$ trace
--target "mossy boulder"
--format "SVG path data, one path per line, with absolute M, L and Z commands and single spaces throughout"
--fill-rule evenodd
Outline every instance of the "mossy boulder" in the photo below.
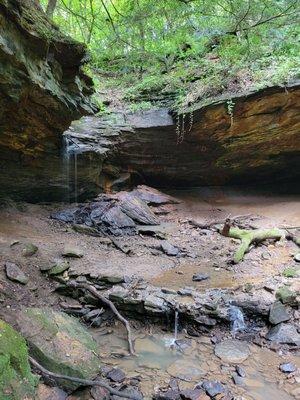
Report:
M 31 371 L 28 359 L 28 351 L 24 338 L 9 325 L 0 319 L 0 400 L 29 400 L 34 399 L 36 387 L 38 380 L 31 372 Z
M 48 309 L 28 308 L 20 311 L 17 316 L 18 324 L 22 333 L 27 340 L 33 357 L 49 371 L 85 379 L 93 379 L 99 371 L 100 363 L 97 354 L 97 345 L 91 335 L 84 326 L 82 326 L 78 320 L 63 313 Z M 62 380 L 57 380 L 58 387 L 59 386 L 67 391 L 75 390 L 79 385 L 73 382 Z

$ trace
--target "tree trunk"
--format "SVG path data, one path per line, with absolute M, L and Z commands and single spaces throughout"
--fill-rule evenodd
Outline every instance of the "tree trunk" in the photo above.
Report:
M 54 12 L 57 2 L 57 0 L 49 0 L 47 6 L 46 11 L 46 15 L 50 18 L 52 19 L 53 17 Z

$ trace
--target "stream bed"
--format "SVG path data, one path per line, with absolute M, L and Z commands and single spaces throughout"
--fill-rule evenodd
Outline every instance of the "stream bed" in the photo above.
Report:
M 172 346 L 174 338 L 171 334 L 152 327 L 150 332 L 134 331 L 136 356 L 125 356 L 127 343 L 119 328 L 114 329 L 110 334 L 100 329 L 93 330 L 93 335 L 101 348 L 102 362 L 109 367 L 119 368 L 124 371 L 127 379 L 139 379 L 140 387 L 146 398 L 152 398 L 153 393 L 157 392 L 159 388 L 167 388 L 171 381 L 176 382 L 181 390 L 193 388 L 198 383 L 208 379 L 219 381 L 231 390 L 234 395 L 247 400 L 292 400 L 299 397 L 299 385 L 292 384 L 293 378 L 289 378 L 279 370 L 279 365 L 285 362 L 293 362 L 300 368 L 300 359 L 290 354 L 280 356 L 271 350 L 262 348 L 252 344 L 249 345 L 250 355 L 245 361 L 239 364 L 224 362 L 214 354 L 214 345 L 209 337 L 204 336 L 195 339 L 179 333 L 176 346 Z M 239 384 L 235 384 L 233 378 L 236 374 L 237 365 L 244 371 L 245 377 L 237 379 Z

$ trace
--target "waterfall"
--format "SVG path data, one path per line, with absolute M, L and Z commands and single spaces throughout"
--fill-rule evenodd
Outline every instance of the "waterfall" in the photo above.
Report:
M 63 173 L 65 178 L 65 182 L 67 190 L 67 198 L 70 203 L 70 193 L 72 190 L 74 194 L 72 197 L 76 203 L 78 199 L 78 154 L 81 153 L 81 149 L 79 145 L 67 135 L 63 135 Z
M 230 306 L 229 311 L 229 318 L 231 322 L 231 331 L 235 337 L 235 335 L 238 332 L 243 331 L 246 329 L 246 325 L 244 320 L 244 316 L 242 310 L 236 306 Z
M 178 311 L 176 308 L 175 313 L 174 332 L 174 342 L 175 344 L 178 336 Z

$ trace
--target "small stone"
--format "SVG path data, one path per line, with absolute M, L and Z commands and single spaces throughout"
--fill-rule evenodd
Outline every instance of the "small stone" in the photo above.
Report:
M 33 255 L 38 251 L 38 247 L 35 245 L 31 243 L 27 243 L 23 249 L 22 252 L 23 256 L 28 257 L 29 257 Z
M 83 253 L 80 249 L 73 247 L 65 247 L 65 248 L 62 254 L 64 257 L 81 258 L 83 257 Z
M 237 365 L 236 367 L 236 371 L 239 376 L 243 378 L 247 377 L 246 376 L 246 373 L 244 369 L 240 366 Z
M 274 325 L 276 325 L 282 322 L 285 322 L 289 320 L 291 318 L 290 317 L 285 307 L 280 301 L 277 301 L 273 303 L 270 308 L 269 318 L 269 322 Z
M 181 399 L 186 400 L 209 400 L 209 398 L 202 389 L 187 389 L 181 391 L 180 394 Z
M 19 244 L 19 240 L 14 240 L 10 243 L 10 247 L 12 247 L 17 244 Z
M 164 253 L 169 256 L 177 256 L 179 252 L 179 249 L 167 241 L 162 241 L 161 244 L 161 248 Z
M 204 381 L 202 385 L 203 388 L 210 397 L 214 397 L 217 395 L 225 392 L 225 389 L 223 385 L 218 381 Z
M 114 368 L 108 372 L 106 376 L 109 379 L 114 382 L 121 382 L 125 380 L 125 374 L 121 369 L 117 368 Z
M 180 400 L 181 398 L 179 392 L 180 391 L 173 390 L 169 390 L 165 392 L 161 392 L 157 393 L 154 397 L 154 400 Z
M 266 336 L 267 339 L 274 342 L 279 343 L 287 344 L 300 345 L 300 335 L 297 331 L 296 327 L 294 325 L 281 323 L 270 329 Z
M 242 377 L 240 377 L 237 373 L 233 373 L 232 376 L 233 382 L 234 380 L 235 385 L 239 386 L 243 386 L 244 385 L 244 381 Z
M 300 262 L 300 253 L 298 253 L 294 255 L 294 259 L 296 262 Z
M 52 275 L 57 275 L 61 274 L 65 271 L 70 268 L 70 266 L 68 262 L 60 262 L 62 263 L 58 263 L 54 266 L 53 266 L 49 272 L 49 275 L 54 276 Z
M 290 363 L 284 363 L 279 366 L 281 367 L 279 367 L 282 372 L 287 373 L 292 373 L 296 371 L 297 369 L 297 368 L 294 364 Z
M 284 304 L 289 304 L 293 305 L 295 303 L 297 295 L 291 291 L 287 286 L 284 286 L 280 288 L 279 288 L 274 296 Z
M 110 399 L 110 395 L 108 390 L 102 387 L 98 386 L 93 386 L 95 387 L 92 387 L 90 392 L 93 399 L 98 400 L 108 400 Z
M 201 282 L 202 281 L 210 279 L 210 276 L 207 274 L 197 273 L 199 274 L 194 274 L 192 278 L 193 281 Z
M 29 280 L 29 279 L 17 265 L 11 262 L 6 262 L 5 265 L 5 269 L 8 280 L 9 278 L 12 282 L 13 281 L 23 284 L 27 284 Z
M 57 387 L 51 387 L 41 383 L 38 386 L 36 396 L 37 400 L 64 400 L 67 398 L 67 394 L 62 390 Z
M 220 358 L 223 362 L 230 363 L 241 363 L 247 359 L 250 355 L 250 351 L 247 343 L 243 341 L 233 340 L 228 339 L 219 343 L 215 347 L 215 355 Z

